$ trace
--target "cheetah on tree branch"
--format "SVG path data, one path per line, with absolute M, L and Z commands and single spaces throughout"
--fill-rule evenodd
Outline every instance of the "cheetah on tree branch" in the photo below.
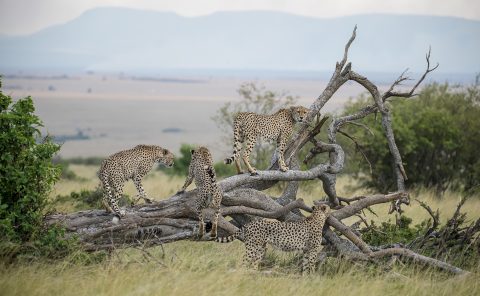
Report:
M 118 205 L 118 201 L 123 193 L 123 187 L 125 182 L 132 179 L 139 194 L 139 199 L 142 198 L 148 203 L 153 202 L 147 196 L 145 191 L 141 183 L 142 178 L 150 171 L 155 163 L 161 163 L 168 167 L 172 167 L 174 162 L 174 155 L 166 149 L 153 145 L 138 145 L 131 149 L 118 152 L 110 156 L 103 161 L 100 168 L 99 175 L 104 191 L 104 196 L 102 202 L 107 211 L 113 213 L 119 218 L 125 215 L 125 211 L 120 209 Z
M 234 120 L 234 148 L 233 155 L 223 161 L 227 164 L 235 163 L 238 174 L 243 174 L 241 167 L 239 158 L 242 147 L 242 143 L 246 141 L 246 147 L 242 158 L 247 168 L 251 175 L 257 175 L 256 169 L 251 166 L 249 162 L 249 157 L 258 138 L 261 137 L 267 140 L 275 140 L 277 144 L 277 152 L 280 170 L 286 172 L 289 168 L 285 165 L 284 153 L 288 140 L 292 133 L 295 122 L 304 122 L 309 109 L 302 106 L 293 106 L 293 107 L 282 109 L 271 115 L 263 115 L 250 112 L 241 112 L 237 114 Z

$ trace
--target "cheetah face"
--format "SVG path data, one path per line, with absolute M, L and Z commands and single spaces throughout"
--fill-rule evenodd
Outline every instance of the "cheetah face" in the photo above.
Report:
M 163 164 L 168 167 L 172 167 L 174 163 L 174 155 L 170 152 L 167 150 L 165 150 L 165 154 L 161 157 L 158 160 L 159 163 Z
M 309 109 L 302 106 L 294 106 L 290 108 L 291 110 L 292 115 L 295 121 L 301 123 L 303 123 L 306 118 L 307 113 L 308 115 Z
M 312 206 L 313 214 L 322 214 L 326 216 L 328 216 L 330 214 L 331 210 L 329 206 L 325 204 L 319 204 L 321 205 L 316 205 Z

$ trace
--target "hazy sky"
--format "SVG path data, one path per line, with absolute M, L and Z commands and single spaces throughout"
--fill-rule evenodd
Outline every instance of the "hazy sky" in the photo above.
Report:
M 293 0 L 287 1 L 281 0 L 151 0 L 0 0 L 0 34 L 7 34 L 11 35 L 31 33 L 54 24 L 63 23 L 76 17 L 88 9 L 104 6 L 118 6 L 143 9 L 166 11 L 172 11 L 185 16 L 193 16 L 209 14 L 217 11 L 234 10 L 274 10 L 309 16 L 324 17 L 332 17 L 356 14 L 376 13 L 414 14 L 452 16 L 480 20 L 480 0 Z

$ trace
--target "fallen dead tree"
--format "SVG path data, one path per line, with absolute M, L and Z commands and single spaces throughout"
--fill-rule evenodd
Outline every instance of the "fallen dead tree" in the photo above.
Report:
M 224 192 L 221 211 L 222 215 L 218 225 L 220 235 L 230 234 L 255 217 L 265 217 L 286 220 L 302 219 L 303 215 L 298 210 L 312 211 L 302 200 L 296 198 L 299 181 L 314 180 L 321 182 L 328 199 L 324 201 L 335 210 L 328 219 L 324 231 L 325 244 L 335 250 L 337 254 L 355 260 L 375 261 L 380 258 L 392 256 L 412 259 L 416 262 L 458 274 L 466 272 L 445 262 L 417 254 L 410 249 L 398 247 L 381 249 L 371 247 L 352 229 L 344 224 L 342 220 L 357 214 L 375 204 L 392 203 L 391 212 L 401 210 L 401 204 L 409 204 L 409 196 L 404 183 L 407 179 L 395 138 L 391 123 L 391 114 L 385 104 L 390 97 L 410 98 L 428 73 L 437 68 L 430 66 L 430 51 L 426 57 L 427 67 L 423 75 L 408 92 L 396 92 L 396 86 L 408 79 L 404 73 L 383 93 L 367 78 L 353 71 L 352 65 L 348 60 L 348 51 L 356 36 L 356 27 L 345 47 L 343 59 L 336 64 L 335 70 L 324 91 L 312 104 L 306 121 L 294 135 L 285 152 L 286 163 L 292 169 L 286 172 L 278 171 L 275 157 L 269 170 L 259 171 L 257 177 L 246 174 L 232 176 L 218 182 L 219 186 Z M 197 224 L 194 203 L 197 192 L 192 190 L 152 204 L 139 205 L 126 209 L 126 216 L 117 224 L 112 223 L 112 216 L 103 210 L 84 211 L 68 214 L 56 214 L 46 217 L 47 224 L 59 224 L 65 227 L 68 234 L 78 236 L 86 250 L 91 251 L 141 245 L 156 245 L 181 240 L 194 238 Z M 336 136 L 345 124 L 358 124 L 356 121 L 372 113 L 380 113 L 384 132 L 391 154 L 398 192 L 349 198 L 336 196 L 336 175 L 342 171 L 345 159 L 342 147 L 337 144 Z M 316 117 L 338 89 L 348 81 L 353 81 L 363 86 L 373 97 L 374 103 L 361 109 L 356 113 L 333 119 L 328 127 L 328 141 L 322 141 L 316 138 L 325 122 L 325 118 L 315 121 Z M 298 152 L 309 142 L 313 143 L 313 147 L 303 161 L 307 163 L 321 153 L 328 153 L 330 159 L 305 171 L 298 170 Z M 263 191 L 275 185 L 280 180 L 288 183 L 280 197 L 267 196 Z M 232 220 L 227 222 L 226 218 L 231 216 Z

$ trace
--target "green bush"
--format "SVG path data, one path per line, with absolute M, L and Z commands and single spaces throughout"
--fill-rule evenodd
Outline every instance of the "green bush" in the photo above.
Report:
M 237 174 L 237 172 L 234 165 L 228 165 L 221 161 L 220 162 L 216 162 L 214 165 L 215 171 L 217 175 L 217 177 L 226 177 L 231 176 Z
M 388 105 L 392 112 L 394 132 L 397 144 L 403 159 L 405 169 L 408 177 L 407 186 L 418 185 L 436 188 L 439 194 L 448 188 L 469 190 L 473 188 L 478 188 L 480 177 L 480 161 L 477 150 L 480 145 L 480 85 L 477 80 L 476 85 L 466 88 L 454 87 L 447 84 L 432 84 L 425 87 L 418 96 L 410 99 L 395 99 Z M 355 137 L 362 146 L 362 150 L 371 163 L 373 171 L 371 176 L 368 164 L 360 153 L 354 153 L 351 145 L 346 146 L 348 155 L 353 158 L 353 167 L 350 163 L 349 170 L 355 172 L 357 177 L 361 179 L 363 184 L 385 192 L 395 187 L 390 153 L 382 127 L 380 118 L 375 119 L 373 114 L 360 121 L 371 128 L 373 135 L 365 129 L 350 125 L 343 129 L 349 134 Z M 346 105 L 345 115 L 373 101 L 363 96 L 357 100 Z
M 77 246 L 75 238 L 66 238 L 63 228 L 56 226 L 47 227 L 43 222 L 43 218 L 50 205 L 48 198 L 48 194 L 61 172 L 61 167 L 52 163 L 52 157 L 61 148 L 48 137 L 41 138 L 40 128 L 42 127 L 42 122 L 34 113 L 35 109 L 32 99 L 28 97 L 13 102 L 11 97 L 2 93 L 0 80 L 0 149 L 1 153 L 0 158 L 0 238 L 0 258 L 4 262 L 9 262 L 17 258 L 27 258 L 46 257 L 54 259 L 62 257 L 71 252 Z
M 361 230 L 363 240 L 371 245 L 377 246 L 398 243 L 407 243 L 426 232 L 429 226 L 431 226 L 429 221 L 425 221 L 411 227 L 412 219 L 406 216 L 401 216 L 399 220 L 395 223 L 391 223 L 390 221 L 384 222 L 377 226 L 372 219 L 370 226 Z
M 0 160 L 0 236 L 11 241 L 28 241 L 34 238 L 40 231 L 44 210 L 47 205 L 47 196 L 54 183 L 59 177 L 60 169 L 52 163 L 52 156 L 59 150 L 60 146 L 52 142 L 49 137 L 42 138 L 39 129 L 42 125 L 41 121 L 34 113 L 35 109 L 32 99 L 29 97 L 13 102 L 10 96 L 3 94 L 0 88 L 0 149 L 1 153 Z
M 412 219 L 402 215 L 399 220 L 393 223 L 391 221 L 383 222 L 379 225 L 371 221 L 370 225 L 359 230 L 364 241 L 368 244 L 374 246 L 387 246 L 393 244 L 402 244 L 414 251 L 427 256 L 445 261 L 455 265 L 467 268 L 477 268 L 480 256 L 480 243 L 478 240 L 478 224 L 480 220 L 473 222 L 468 220 L 465 213 L 456 213 L 444 224 L 439 223 L 435 229 L 432 229 L 432 219 L 427 219 L 416 225 L 412 225 Z

